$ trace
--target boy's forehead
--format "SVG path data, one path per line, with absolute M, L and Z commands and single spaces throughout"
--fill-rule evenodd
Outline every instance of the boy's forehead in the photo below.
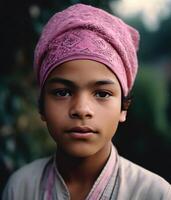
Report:
M 46 84 L 47 85 L 60 84 L 72 87 L 79 87 L 80 85 L 80 83 L 84 83 L 84 81 L 78 82 L 74 80 L 67 79 L 59 77 L 54 77 L 47 79 Z M 87 86 L 96 86 L 111 85 L 117 85 L 117 81 L 110 79 L 96 79 L 92 80 L 87 80 L 87 82 L 85 82 Z
M 116 77 L 114 73 L 105 65 L 102 63 L 96 61 L 90 60 L 82 59 L 80 60 L 74 60 L 66 62 L 58 66 L 53 70 L 52 71 L 48 77 L 48 79 L 56 76 L 60 77 L 61 76 L 66 78 L 67 80 L 67 77 L 70 78 L 74 77 L 75 79 L 76 77 L 79 79 L 89 79 L 93 80 L 106 79 L 116 79 Z
M 72 60 L 74 61 L 69 61 L 62 64 L 54 69 L 50 74 L 47 79 L 46 83 L 50 84 L 57 83 L 61 83 L 67 85 L 73 86 L 75 85 L 86 84 L 99 86 L 100 85 L 113 85 L 118 84 L 118 80 L 114 74 L 108 67 L 101 63 L 95 61 L 87 60 Z

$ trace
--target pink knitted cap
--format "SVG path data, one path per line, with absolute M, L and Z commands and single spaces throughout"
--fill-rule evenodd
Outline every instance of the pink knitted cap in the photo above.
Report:
M 139 39 L 139 34 L 135 29 L 126 24 L 120 19 L 100 9 L 90 6 L 82 4 L 76 4 L 61 12 L 57 13 L 52 17 L 44 28 L 35 50 L 35 56 L 34 65 L 41 90 L 46 79 L 51 71 L 59 65 L 67 61 L 78 59 L 87 59 L 100 62 L 106 65 L 117 77 L 121 85 L 125 97 L 132 88 L 136 75 L 138 66 L 136 50 L 138 49 Z

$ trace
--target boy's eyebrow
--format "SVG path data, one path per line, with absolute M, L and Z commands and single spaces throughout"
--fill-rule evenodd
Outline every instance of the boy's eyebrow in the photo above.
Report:
M 46 82 L 49 84 L 54 83 L 59 83 L 72 87 L 76 87 L 76 85 L 71 81 L 67 79 L 56 77 L 50 79 Z
M 95 85 L 100 85 L 98 86 L 103 85 L 104 85 L 117 84 L 113 81 L 108 79 L 104 80 L 100 80 L 95 82 Z
M 49 79 L 47 82 L 47 84 L 60 83 L 66 85 L 70 87 L 77 87 L 77 86 L 73 81 L 66 79 L 58 77 L 56 77 Z M 104 79 L 106 80 L 96 80 L 90 84 L 93 85 L 98 86 L 105 85 L 112 85 L 116 84 L 116 82 L 112 80 L 108 79 Z

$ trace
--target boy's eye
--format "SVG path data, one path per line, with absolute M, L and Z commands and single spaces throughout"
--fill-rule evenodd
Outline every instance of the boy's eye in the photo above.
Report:
M 97 92 L 96 93 L 96 97 L 101 98 L 107 98 L 111 96 L 112 95 L 108 92 L 104 91 L 99 91 Z
M 64 97 L 71 96 L 71 94 L 70 90 L 66 89 L 54 89 L 56 90 L 52 90 L 52 94 L 58 97 Z

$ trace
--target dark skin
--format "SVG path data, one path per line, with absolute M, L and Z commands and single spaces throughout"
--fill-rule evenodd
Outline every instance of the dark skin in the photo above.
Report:
M 93 156 L 86 159 L 84 158 L 77 158 L 69 156 L 63 152 L 57 151 L 57 153 L 58 169 L 63 178 L 64 179 L 70 193 L 71 199 L 76 200 L 81 200 L 85 199 L 92 187 L 95 181 L 99 175 L 108 158 L 102 152 L 96 156 L 96 155 Z M 107 154 L 110 154 L 110 149 L 108 149 L 109 153 Z M 69 169 L 68 171 L 68 167 L 69 165 Z
M 117 128 L 119 122 L 124 122 L 126 119 L 126 111 L 121 110 L 121 100 L 122 94 L 119 82 L 112 72 L 102 64 L 94 61 L 80 60 L 66 63 L 52 72 L 47 79 L 43 92 L 43 112 L 41 115 L 42 120 L 46 122 L 50 134 L 56 142 L 58 146 L 56 156 L 58 169 L 64 180 L 70 193 L 71 199 L 78 200 L 85 199 L 108 159 L 110 154 L 112 144 L 111 140 Z M 87 135 L 74 132 L 68 135 L 67 130 L 76 126 L 87 126 L 92 127 L 95 132 L 89 132 Z

